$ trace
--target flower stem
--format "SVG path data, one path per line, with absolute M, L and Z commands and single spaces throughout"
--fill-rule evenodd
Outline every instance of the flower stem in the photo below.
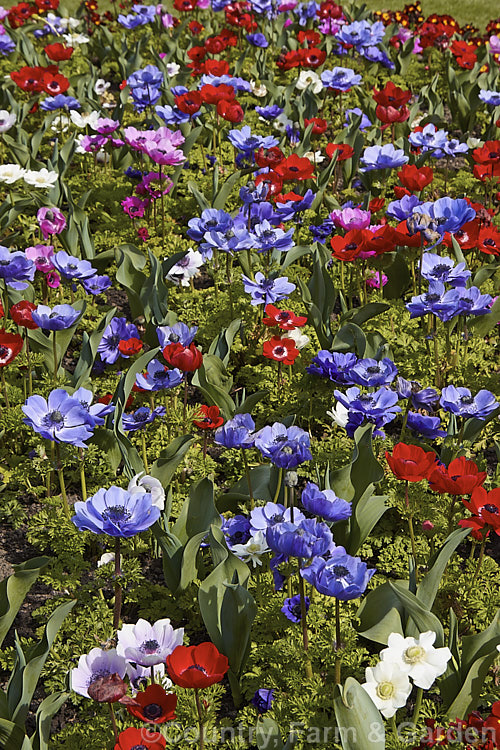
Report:
M 277 485 L 274 497 L 273 498 L 273 503 L 277 503 L 279 498 L 281 488 L 283 481 L 283 468 L 279 466 L 279 471 Z
M 147 451 L 146 440 L 145 429 L 143 429 L 142 431 L 141 429 L 142 450 L 142 454 L 143 462 L 146 474 L 149 474 L 149 470 L 147 456 Z
M 484 557 L 485 549 L 487 538 L 487 533 L 485 533 L 482 540 L 478 559 L 476 569 L 474 573 L 473 577 L 468 589 L 468 594 L 472 590 L 475 584 L 480 572 L 482 565 Z
M 28 371 L 28 395 L 31 396 L 33 392 L 33 384 L 31 364 L 31 355 L 27 330 L 26 329 L 25 342 L 26 352 Z
M 80 478 L 81 486 L 82 500 L 85 502 L 87 498 L 87 492 L 85 471 L 84 452 L 83 448 L 79 448 L 80 464 Z
M 122 602 L 122 588 L 120 582 L 121 574 L 121 541 L 120 537 L 115 537 L 115 566 L 114 570 L 115 586 L 114 584 L 115 592 L 113 620 L 113 629 L 117 630 L 120 622 Z
M 423 689 L 419 687 L 417 690 L 417 692 L 415 704 L 414 711 L 412 719 L 412 723 L 415 727 L 417 725 L 421 708 L 422 701 L 423 695 Z
M 198 717 L 199 731 L 199 750 L 204 750 L 205 745 L 204 736 L 204 724 L 199 695 L 199 689 L 194 689 L 195 696 L 195 700 Z
M 183 413 L 183 417 L 184 431 L 186 428 L 187 409 L 188 389 L 187 374 L 186 372 L 184 379 L 184 390 Z
M 308 650 L 309 646 L 307 628 L 307 616 L 305 596 L 305 587 L 304 580 L 300 573 L 301 567 L 301 562 L 299 558 L 298 563 L 299 595 L 300 599 L 301 625 L 302 631 L 303 645 L 305 656 L 305 663 L 306 679 L 312 679 L 313 675 L 311 661 L 308 654 Z
M 250 501 L 250 509 L 253 510 L 255 506 L 254 500 L 251 480 L 249 467 L 248 462 L 245 451 L 242 447 L 241 449 L 246 477 L 248 486 Z
M 336 654 L 335 659 L 335 684 L 341 684 L 341 659 L 340 655 L 341 643 L 340 616 L 340 601 L 337 597 L 335 600 L 335 650 Z
M 110 712 L 111 720 L 114 736 L 116 743 L 120 742 L 119 741 L 118 731 L 116 721 L 113 705 L 112 703 L 108 703 Z
M 64 477 L 63 470 L 63 466 L 61 460 L 59 443 L 55 443 L 56 456 L 57 470 L 61 493 L 65 515 L 66 515 L 69 520 L 71 517 L 67 495 L 66 490 Z
M 409 513 L 408 520 L 408 524 L 410 539 L 412 554 L 414 562 L 415 568 L 416 573 L 417 571 L 417 560 L 415 538 L 414 534 L 413 521 L 413 516 L 410 510 L 409 495 L 409 484 L 406 480 L 405 487 L 405 497 L 406 507 Z
M 54 329 L 53 334 L 52 344 L 53 354 L 53 363 L 54 367 L 53 378 L 54 386 L 57 380 L 58 362 L 57 352 L 56 337 L 56 332 Z

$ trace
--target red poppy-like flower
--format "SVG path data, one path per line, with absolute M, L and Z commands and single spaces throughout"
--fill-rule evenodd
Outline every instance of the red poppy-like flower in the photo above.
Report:
M 189 49 L 188 49 L 186 53 L 190 60 L 194 62 L 201 62 L 206 57 L 207 51 L 204 47 L 200 46 L 195 46 Z
M 134 698 L 129 697 L 121 701 L 126 707 L 128 712 L 136 718 L 142 721 L 157 724 L 161 724 L 174 719 L 177 702 L 177 695 L 174 693 L 167 693 L 161 685 L 157 684 L 151 684 L 143 691 L 138 691 Z
M 381 90 L 374 89 L 373 98 L 377 104 L 386 108 L 390 107 L 399 109 L 408 103 L 411 98 L 411 90 L 404 90 L 397 86 L 392 81 L 388 81 L 383 89 Z
M 269 172 L 267 173 L 262 173 L 257 175 L 254 181 L 256 186 L 262 183 L 266 184 L 268 188 L 267 198 L 277 195 L 282 191 L 283 185 L 283 180 L 277 172 Z
M 500 738 L 500 701 L 497 701 L 492 705 L 490 714 L 484 722 L 483 727 L 484 729 L 489 730 L 491 735 L 491 730 L 494 730 L 495 736 Z
M 460 457 L 453 460 L 448 467 L 441 465 L 437 465 L 434 471 L 429 478 L 430 489 L 440 493 L 448 493 L 454 495 L 469 495 L 477 487 L 483 484 L 487 476 L 487 472 L 480 472 L 475 462 L 464 457 Z
M 168 344 L 163 351 L 163 355 L 168 364 L 175 368 L 177 368 L 183 372 L 193 372 L 201 367 L 203 360 L 203 356 L 200 350 L 192 342 L 188 347 L 184 347 L 180 342 Z
M 114 750 L 137 750 L 138 747 L 141 750 L 164 750 L 166 747 L 166 739 L 158 732 L 154 732 L 144 728 L 139 729 L 130 727 L 119 734 L 117 744 L 115 744 Z
M 281 310 L 269 303 L 265 308 L 265 312 L 268 317 L 263 319 L 263 323 L 267 326 L 277 326 L 283 330 L 290 331 L 303 326 L 307 323 L 307 317 L 297 316 L 292 311 Z
M 38 12 L 37 7 L 27 2 L 21 2 L 9 9 L 8 18 L 9 24 L 13 29 L 21 27 L 33 15 Z
M 35 67 L 23 66 L 20 70 L 11 72 L 10 77 L 16 84 L 20 88 L 24 91 L 31 92 L 38 92 L 42 90 L 41 78 L 44 68 L 40 67 Z
M 368 207 L 372 214 L 376 213 L 382 209 L 385 205 L 385 200 L 382 196 L 378 198 L 372 198 L 369 203 Z
M 419 192 L 433 181 L 434 174 L 432 168 L 424 166 L 425 167 L 418 168 L 414 165 L 406 165 L 401 168 L 397 175 L 403 186 L 412 192 Z
M 55 10 L 59 7 L 59 0 L 35 0 L 35 4 L 40 11 Z
M 302 30 L 297 33 L 297 38 L 300 44 L 308 43 L 306 44 L 309 46 L 315 47 L 320 43 L 321 39 L 321 35 L 317 31 L 311 30 Z
M 189 31 L 195 36 L 199 35 L 203 30 L 204 28 L 200 22 L 193 20 L 188 24 Z
M 43 49 L 48 58 L 52 60 L 57 62 L 66 60 L 70 59 L 70 58 L 75 48 L 69 47 L 61 43 L 54 43 L 48 45 Z
M 225 60 L 221 60 L 207 59 L 199 66 L 200 70 L 200 74 L 205 74 L 209 75 L 220 76 L 227 75 L 229 72 L 229 63 Z
M 409 119 L 410 113 L 408 107 L 404 106 L 399 109 L 391 106 L 385 107 L 379 104 L 376 108 L 376 117 L 382 122 L 387 124 L 400 123 L 404 122 Z
M 486 141 L 482 146 L 477 148 L 472 151 L 472 158 L 478 163 L 488 165 L 500 163 L 500 140 L 493 141 Z
M 387 451 L 385 453 L 387 461 L 394 475 L 399 479 L 411 482 L 417 482 L 429 478 L 436 462 L 436 455 L 432 452 L 425 451 L 417 445 L 410 445 L 400 442 L 394 446 L 392 454 Z
M 219 54 L 226 49 L 226 45 L 225 41 L 218 36 L 213 36 L 206 39 L 204 45 L 207 50 L 210 54 Z
M 276 173 L 285 181 L 290 180 L 304 180 L 309 179 L 313 176 L 314 170 L 314 165 L 307 157 L 300 157 L 296 154 L 292 154 L 281 162 L 275 169 Z
M 280 69 L 285 70 L 289 70 L 293 68 L 298 67 L 302 64 L 302 56 L 301 54 L 302 50 L 292 50 L 280 55 L 276 64 Z
M 223 100 L 230 101 L 234 101 L 235 97 L 234 87 L 224 84 L 217 86 L 209 84 L 205 84 L 199 91 L 202 101 L 208 104 L 217 105 L 218 102 Z
M 40 80 L 41 85 L 44 92 L 52 96 L 55 96 L 63 93 L 68 90 L 70 83 L 66 77 L 58 73 L 44 72 Z
M 229 663 L 227 657 L 219 652 L 215 645 L 210 642 L 205 642 L 195 646 L 177 646 L 171 654 L 166 658 L 166 664 L 169 675 L 173 682 L 181 687 L 197 689 L 205 688 L 222 680 L 229 668 Z
M 273 169 L 285 159 L 284 154 L 279 147 L 275 146 L 268 149 L 261 147 L 258 150 L 255 154 L 255 162 L 260 168 L 269 167 Z
M 217 113 L 224 119 L 232 123 L 239 123 L 243 121 L 244 117 L 244 112 L 240 104 L 236 100 L 232 101 L 222 100 L 217 103 Z
M 139 339 L 135 337 L 131 337 L 130 339 L 125 340 L 121 340 L 118 345 L 119 352 L 126 356 L 132 356 L 140 352 L 143 347 L 143 342 Z
M 180 111 L 186 114 L 192 115 L 199 111 L 202 104 L 202 94 L 198 91 L 187 91 L 189 92 L 175 96 L 175 104 Z
M 497 256 L 500 256 L 500 232 L 492 226 L 483 228 L 479 231 L 478 242 L 478 248 L 481 252 Z
M 219 407 L 215 405 L 211 406 L 205 405 L 201 405 L 196 419 L 193 419 L 193 424 L 202 430 L 215 430 L 223 424 L 224 418 L 220 415 L 220 411 Z
M 23 338 L 18 334 L 13 334 L 9 333 L 4 330 L 0 330 L 0 367 L 3 367 L 9 364 L 20 352 L 23 346 Z
M 108 405 L 107 404 L 111 403 L 114 394 L 108 393 L 98 398 L 96 402 Z M 126 402 L 125 408 L 130 409 L 133 404 L 134 400 L 133 396 L 130 394 Z
M 320 66 L 325 62 L 326 56 L 326 50 L 321 50 L 316 47 L 311 47 L 300 50 L 300 64 L 305 67 L 314 69 Z
M 358 257 L 360 253 L 369 251 L 369 244 L 373 238 L 372 233 L 368 230 L 350 230 L 344 236 L 338 235 L 334 236 L 330 242 L 332 249 L 332 255 L 339 260 L 346 261 L 351 261 Z
M 190 12 L 194 10 L 197 5 L 197 0 L 174 0 L 173 6 L 177 11 L 186 12 Z
M 468 222 L 461 227 L 461 229 L 454 233 L 453 236 L 463 250 L 470 249 L 478 247 L 480 222 L 476 215 L 472 221 Z M 445 232 L 442 239 L 443 244 L 450 248 L 453 248 L 452 234 Z
M 309 119 L 305 118 L 304 123 L 306 128 L 311 124 L 313 124 L 312 132 L 314 135 L 318 134 L 322 134 L 326 132 L 328 125 L 327 121 L 322 118 L 314 117 Z
M 471 70 L 473 69 L 477 61 L 477 55 L 473 53 L 469 53 L 466 55 L 456 57 L 456 62 L 462 69 Z
M 478 487 L 473 490 L 470 500 L 461 499 L 467 509 L 474 515 L 470 518 L 459 521 L 459 526 L 467 528 L 472 528 L 472 536 L 477 539 L 482 538 L 482 533 L 485 528 L 488 534 L 491 528 L 496 534 L 500 536 L 500 488 L 496 488 L 488 492 L 482 487 Z
M 286 365 L 293 365 L 296 359 L 299 355 L 299 351 L 296 347 L 294 339 L 274 337 L 269 340 L 264 342 L 263 347 L 263 355 L 268 358 Z
M 10 309 L 10 315 L 13 321 L 19 326 L 27 328 L 31 330 L 38 328 L 38 325 L 32 320 L 32 311 L 36 309 L 37 305 L 26 300 L 23 300 L 13 305 Z
M 331 160 L 336 152 L 337 154 L 337 161 L 344 161 L 351 158 L 353 156 L 354 152 L 353 148 L 348 144 L 339 144 L 329 143 L 326 147 L 326 154 Z

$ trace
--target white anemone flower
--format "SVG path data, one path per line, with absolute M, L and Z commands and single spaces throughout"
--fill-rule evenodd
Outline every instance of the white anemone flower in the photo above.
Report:
M 113 563 L 115 560 L 115 553 L 111 552 L 107 552 L 102 555 L 97 563 L 97 567 L 99 568 L 110 563 Z
M 58 179 L 58 173 L 54 171 L 50 171 L 43 167 L 41 170 L 27 170 L 24 175 L 24 181 L 31 186 L 41 188 L 52 188 Z
M 436 679 L 446 671 L 448 661 L 451 657 L 451 652 L 447 647 L 437 648 L 433 647 L 436 637 L 435 631 L 426 631 L 417 638 L 405 637 L 397 633 L 391 633 L 388 639 L 388 648 L 382 650 L 380 656 L 384 663 L 397 664 L 413 681 L 416 686 L 426 690 L 430 688 Z
M 284 112 L 279 115 L 273 121 L 273 127 L 280 132 L 284 133 L 286 130 L 286 128 L 294 125 L 293 121 L 289 119 Z
M 332 419 L 334 423 L 340 427 L 344 428 L 347 424 L 349 420 L 349 411 L 344 405 L 338 402 L 333 406 L 331 411 L 327 411 L 326 414 Z
M 106 81 L 102 78 L 98 78 L 94 86 L 94 92 L 99 96 L 104 94 L 110 87 L 111 83 Z
M 24 177 L 26 170 L 22 168 L 17 164 L 4 164 L 0 166 L 0 181 L 10 185 L 14 183 L 18 180 Z
M 79 128 L 84 128 L 88 126 L 95 130 L 97 126 L 97 123 L 101 116 L 99 112 L 95 111 L 88 113 L 80 113 L 75 110 L 70 110 L 70 116 L 71 120 L 74 125 Z
M 6 132 L 15 124 L 16 120 L 16 116 L 14 113 L 10 113 L 6 110 L 0 110 L 0 133 Z
M 385 718 L 390 718 L 394 716 L 398 708 L 404 707 L 412 689 L 412 686 L 407 674 L 403 671 L 397 663 L 381 661 L 374 667 L 367 667 L 365 673 L 366 681 L 362 686 Z
M 312 93 L 316 94 L 323 90 L 324 87 L 320 77 L 314 71 L 306 70 L 301 71 L 297 80 L 294 87 L 300 90 L 310 89 Z
M 319 164 L 325 161 L 326 156 L 323 156 L 320 150 L 316 150 L 318 151 L 309 151 L 303 154 L 304 157 L 309 159 L 309 160 L 315 164 Z
M 178 286 L 188 287 L 191 278 L 197 275 L 199 269 L 203 264 L 203 259 L 202 255 L 199 251 L 195 251 L 193 248 L 189 248 L 185 256 L 182 258 L 173 266 L 171 268 L 165 278 Z
M 231 551 L 239 557 L 245 562 L 252 562 L 254 568 L 258 565 L 262 565 L 261 556 L 270 551 L 263 531 L 259 531 L 244 544 L 240 544 L 232 545 Z
M 251 80 L 250 83 L 252 93 L 255 97 L 261 98 L 267 95 L 267 88 L 263 83 L 258 84 L 253 80 Z
M 290 331 L 286 331 L 285 336 L 294 340 L 297 349 L 302 349 L 310 342 L 310 338 L 305 334 L 303 334 L 300 328 L 296 328 Z
M 141 618 L 134 624 L 125 624 L 117 633 L 117 654 L 130 661 L 145 667 L 149 667 L 164 663 L 167 656 L 171 654 L 177 646 L 182 645 L 184 633 L 184 628 L 174 629 L 169 618 L 159 620 L 152 624 Z
M 165 505 L 165 491 L 160 481 L 152 476 L 144 474 L 144 472 L 141 472 L 133 477 L 130 481 L 127 489 L 130 494 L 151 494 L 152 500 L 152 505 L 157 507 L 161 510 L 163 510 Z
M 166 68 L 167 75 L 170 77 L 173 77 L 179 73 L 180 69 L 180 65 L 176 63 L 167 63 Z
M 88 43 L 91 39 L 87 36 L 82 34 L 74 33 L 68 33 L 63 35 L 64 39 L 69 46 L 75 46 Z

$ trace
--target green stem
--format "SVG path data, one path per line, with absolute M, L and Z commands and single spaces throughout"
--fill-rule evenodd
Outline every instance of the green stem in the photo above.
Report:
M 26 328 L 25 342 L 26 354 L 27 358 L 28 374 L 28 395 L 31 396 L 33 392 L 33 385 L 31 363 L 31 355 L 29 343 L 28 332 Z
M 85 502 L 87 498 L 87 492 L 85 470 L 85 463 L 84 452 L 83 448 L 79 448 L 80 462 L 80 478 L 81 486 L 82 500 Z
M 340 616 L 340 600 L 336 598 L 335 601 L 335 684 L 341 684 L 341 659 L 340 655 L 341 643 Z
M 245 451 L 245 449 L 241 448 L 246 477 L 248 486 L 250 501 L 250 509 L 253 510 L 255 506 L 249 467 L 248 462 Z
M 53 334 L 52 344 L 53 356 L 53 363 L 54 367 L 53 378 L 54 386 L 57 380 L 58 362 L 57 352 L 56 337 L 56 332 L 54 329 Z
M 110 712 L 112 726 L 115 740 L 116 743 L 120 742 L 119 741 L 118 731 L 116 721 L 113 705 L 112 703 L 108 703 Z
M 147 456 L 147 452 L 146 439 L 145 430 L 144 428 L 141 432 L 142 452 L 143 462 L 146 474 L 149 474 L 149 470 Z
M 417 691 L 416 699 L 415 704 L 414 711 L 412 719 L 412 723 L 415 727 L 417 725 L 419 718 L 421 707 L 423 695 L 423 689 L 419 687 Z
M 113 619 L 113 629 L 117 630 L 119 626 L 121 616 L 122 598 L 122 589 L 120 581 L 121 575 L 121 537 L 115 537 L 115 561 L 114 576 L 115 580 L 114 589 L 115 593 Z
M 184 431 L 186 431 L 187 408 L 188 390 L 187 373 L 185 373 L 184 378 L 184 390 L 183 413 L 183 417 Z
M 395 741 L 396 745 L 396 747 L 399 747 L 399 737 L 396 722 L 396 714 L 395 714 L 391 717 L 390 721 L 393 737 Z
M 60 451 L 60 447 L 59 443 L 55 443 L 56 458 L 57 466 L 57 470 L 61 493 L 65 515 L 66 515 L 69 520 L 71 516 L 66 490 L 64 477 L 63 470 L 63 466 L 61 460 Z
M 2 387 L 5 403 L 6 408 L 10 408 L 10 403 L 8 397 L 7 388 L 4 373 L 3 366 L 0 370 L 0 375 L 1 379 Z
M 301 624 L 305 662 L 306 679 L 312 679 L 313 675 L 312 666 L 308 653 L 309 644 L 308 640 L 307 623 L 307 616 L 305 596 L 305 587 L 304 580 L 300 573 L 301 569 L 301 561 L 299 558 L 298 563 L 299 595 L 300 599 Z
M 475 584 L 480 572 L 482 565 L 484 557 L 485 549 L 487 538 L 487 533 L 484 534 L 481 544 L 479 555 L 475 572 L 471 582 L 468 589 L 468 594 L 472 590 Z
M 283 481 L 283 468 L 279 466 L 279 470 L 277 486 L 275 494 L 273 498 L 273 503 L 277 504 L 281 489 L 281 488 Z
M 195 688 L 195 700 L 198 717 L 199 733 L 199 750 L 204 750 L 205 745 L 204 738 L 204 724 L 201 706 L 199 695 L 199 690 Z
M 406 480 L 405 487 L 405 497 L 406 507 L 409 513 L 408 520 L 408 524 L 410 539 L 412 554 L 414 562 L 416 575 L 417 573 L 417 559 L 415 539 L 414 533 L 413 522 L 413 516 L 410 510 L 409 495 L 409 484 Z

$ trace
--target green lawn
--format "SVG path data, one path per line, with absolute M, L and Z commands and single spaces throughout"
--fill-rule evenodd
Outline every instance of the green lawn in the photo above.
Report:
M 423 15 L 427 16 L 433 13 L 444 14 L 448 14 L 452 16 L 463 26 L 467 23 L 472 23 L 480 28 L 483 32 L 489 20 L 500 17 L 500 5 L 486 0 L 467 0 L 464 2 L 455 2 L 452 0 L 422 0 L 423 11 Z M 402 10 L 406 2 L 410 2 L 410 0 L 383 0 L 380 2 L 377 0 L 364 0 L 367 6 L 373 10 L 381 10 L 385 9 L 398 10 Z

